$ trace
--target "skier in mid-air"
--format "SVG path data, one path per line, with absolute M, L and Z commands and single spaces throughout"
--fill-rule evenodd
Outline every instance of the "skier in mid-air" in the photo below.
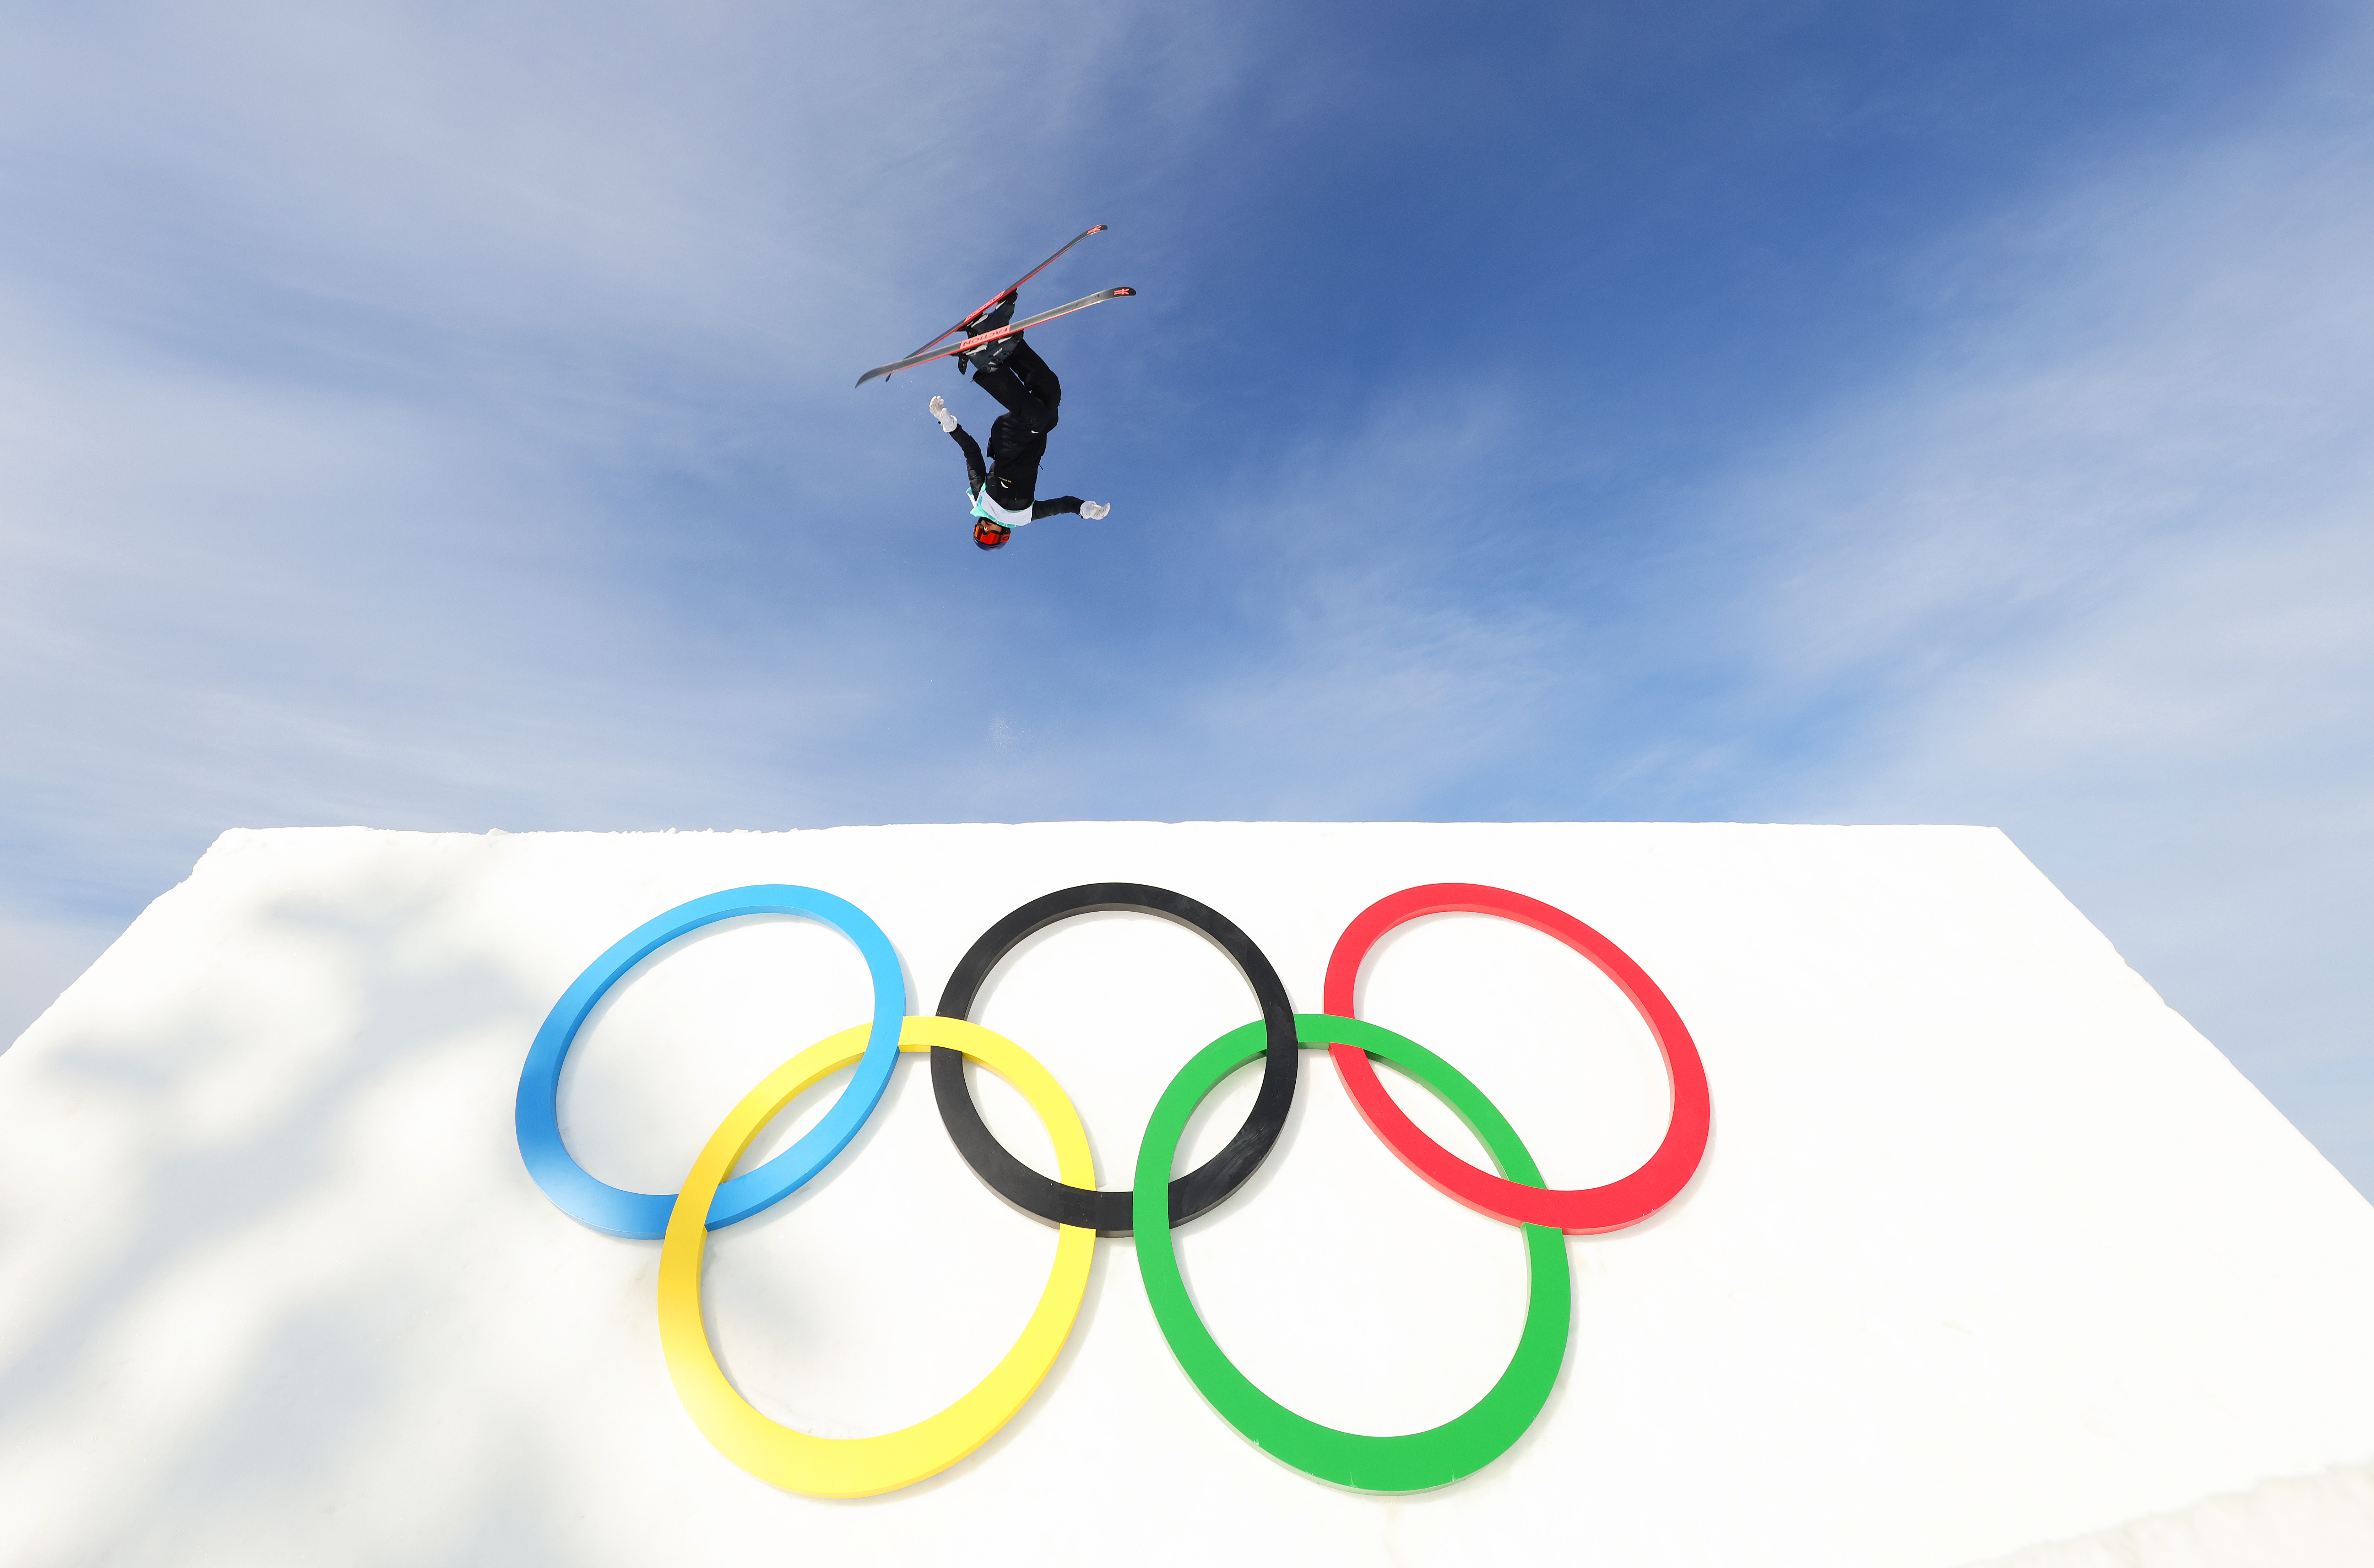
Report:
M 1005 409 L 991 425 L 987 456 L 938 395 L 930 399 L 929 411 L 964 453 L 968 473 L 968 493 L 975 522 L 972 535 L 979 549 L 994 550 L 1006 544 L 1015 527 L 1056 515 L 1075 514 L 1098 521 L 1109 515 L 1111 506 L 1069 496 L 1040 501 L 1035 496 L 1039 467 L 1045 451 L 1047 435 L 1056 427 L 1062 391 L 1058 378 L 1018 333 L 981 346 L 970 354 L 974 380 Z M 964 325 L 969 333 L 994 331 L 1010 321 L 1016 299 L 1009 294 L 992 310 Z M 969 357 L 957 356 L 961 369 Z
M 1067 496 L 1045 501 L 1036 499 L 1038 471 L 1049 434 L 1057 423 L 1062 390 L 1056 375 L 1023 339 L 1023 331 L 1137 291 L 1125 286 L 1108 288 L 1015 322 L 1013 317 L 1019 290 L 1081 241 L 1107 228 L 1100 223 L 1082 232 L 1003 292 L 904 358 L 865 371 L 857 386 L 949 356 L 1005 410 L 992 424 L 987 456 L 937 395 L 930 399 L 930 413 L 965 454 L 975 544 L 985 552 L 1004 546 L 1017 526 L 1063 513 L 1100 520 L 1109 515 L 1111 506 Z

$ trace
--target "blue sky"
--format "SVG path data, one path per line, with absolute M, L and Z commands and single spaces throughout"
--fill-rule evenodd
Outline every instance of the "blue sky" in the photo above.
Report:
M 474 831 L 1066 818 L 1704 819 L 1997 823 L 2360 1185 L 2373 1191 L 2374 743 L 2374 43 L 2363 8 L 2335 5 L 769 6 L 29 5 L 0 22 L 0 898 L 9 1036 L 225 826 L 340 823 Z M 1112 502 L 1111 522 L 1056 521 L 985 557 L 966 543 L 958 459 L 921 406 L 936 391 L 981 429 L 988 400 L 942 368 L 850 387 L 1090 222 L 1109 222 L 1025 306 L 1128 283 L 1142 293 L 1033 334 L 1068 391 L 1044 486 Z

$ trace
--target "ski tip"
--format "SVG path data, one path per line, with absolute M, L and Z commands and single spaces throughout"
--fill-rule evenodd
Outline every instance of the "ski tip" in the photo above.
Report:
M 1122 287 L 1114 288 L 1111 293 L 1115 298 L 1134 296 L 1137 291 L 1133 287 Z
M 1098 224 L 1090 228 L 1083 237 L 1107 231 L 1110 226 L 1103 224 Z

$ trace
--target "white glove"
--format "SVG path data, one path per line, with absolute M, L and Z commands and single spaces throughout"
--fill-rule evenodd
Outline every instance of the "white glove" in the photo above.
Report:
M 929 411 L 944 431 L 951 434 L 958 427 L 958 420 L 946 407 L 942 397 L 935 395 L 930 401 Z
M 1092 521 L 1102 520 L 1110 515 L 1111 504 L 1087 501 L 1081 504 L 1080 516 Z

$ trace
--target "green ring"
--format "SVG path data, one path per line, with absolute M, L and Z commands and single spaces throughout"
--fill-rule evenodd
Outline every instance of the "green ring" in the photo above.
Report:
M 1229 1362 L 1201 1320 L 1181 1273 L 1165 1204 L 1177 1145 L 1194 1109 L 1228 1073 L 1263 1054 L 1263 1025 L 1255 1022 L 1225 1035 L 1194 1056 L 1165 1090 L 1148 1123 L 1136 1163 L 1133 1218 L 1138 1263 L 1158 1323 L 1186 1375 L 1222 1419 L 1263 1452 L 1316 1479 L 1369 1492 L 1407 1492 L 1440 1486 L 1472 1474 L 1502 1455 L 1529 1426 L 1547 1399 L 1563 1361 L 1570 1314 L 1570 1279 L 1563 1236 L 1554 1228 L 1524 1224 L 1531 1288 L 1527 1316 L 1517 1348 L 1501 1377 L 1475 1406 L 1443 1425 L 1411 1434 L 1376 1435 L 1342 1433 L 1296 1414 L 1262 1392 Z M 1452 1107 L 1485 1143 L 1504 1178 L 1539 1187 L 1543 1178 L 1513 1129 L 1480 1090 L 1442 1059 L 1414 1042 L 1369 1023 L 1326 1014 L 1296 1014 L 1298 1038 L 1306 1047 L 1343 1042 L 1404 1070 Z

